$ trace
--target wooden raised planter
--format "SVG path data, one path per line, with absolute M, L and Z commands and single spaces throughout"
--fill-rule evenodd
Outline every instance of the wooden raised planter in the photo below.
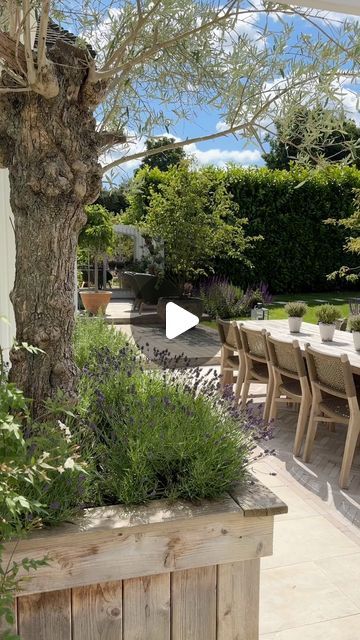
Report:
M 143 507 L 127 509 L 121 506 L 86 510 L 82 518 L 73 524 L 38 532 L 16 546 L 14 560 L 25 557 L 40 558 L 47 554 L 52 558 L 49 566 L 38 569 L 24 585 L 24 592 L 16 598 L 16 630 L 24 640 L 258 640 L 260 557 L 272 554 L 273 530 L 273 515 L 287 512 L 287 506 L 259 482 L 243 490 L 236 491 L 217 501 L 205 501 L 196 505 L 180 501 L 170 506 L 166 501 L 157 501 Z M 8 545 L 7 552 L 14 552 L 14 545 Z

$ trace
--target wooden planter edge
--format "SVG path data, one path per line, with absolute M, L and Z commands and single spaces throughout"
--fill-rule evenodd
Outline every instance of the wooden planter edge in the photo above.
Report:
M 99 583 L 169 573 L 175 571 L 249 560 L 272 554 L 273 516 L 287 511 L 287 506 L 271 491 L 255 480 L 251 485 L 242 488 L 238 486 L 221 499 L 193 504 L 180 501 L 172 505 L 164 500 L 155 501 L 147 505 L 129 509 L 119 506 L 85 510 L 75 522 L 36 532 L 26 539 L 5 546 L 4 563 L 12 554 L 13 560 L 18 561 L 25 557 L 38 559 L 48 555 L 50 560 L 49 565 L 38 569 L 29 580 L 23 582 L 23 592 L 30 594 L 83 586 Z

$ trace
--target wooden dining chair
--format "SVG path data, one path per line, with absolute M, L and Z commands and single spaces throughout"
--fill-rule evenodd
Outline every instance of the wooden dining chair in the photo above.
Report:
M 274 421 L 277 415 L 278 405 L 281 403 L 294 403 L 299 405 L 299 412 L 293 449 L 294 456 L 299 456 L 301 449 L 304 436 L 308 423 L 312 401 L 312 397 L 310 385 L 302 352 L 298 341 L 286 342 L 272 337 L 268 333 L 267 340 L 269 363 L 272 368 L 274 380 L 269 419 Z
M 236 377 L 235 400 L 238 402 L 240 398 L 241 389 L 244 376 L 243 358 L 241 353 L 242 347 L 239 327 L 235 321 L 225 321 L 217 318 L 217 326 L 221 344 L 221 364 L 220 368 L 221 378 L 221 388 L 224 388 L 225 384 L 234 384 L 234 373 Z
M 347 355 L 343 354 L 339 356 L 325 354 L 307 345 L 306 350 L 306 356 L 313 398 L 308 430 L 304 450 L 304 461 L 309 463 L 317 428 L 319 422 L 344 424 L 348 427 L 340 473 L 339 484 L 342 489 L 348 488 L 351 468 L 360 430 L 360 415 L 359 400 L 350 363 Z
M 269 420 L 272 395 L 273 379 L 271 368 L 268 363 L 269 359 L 267 349 L 267 334 L 266 329 L 258 330 L 248 328 L 240 324 L 240 334 L 244 357 L 245 371 L 241 395 L 241 404 L 245 405 L 249 397 L 250 386 L 254 383 L 267 385 L 266 401 L 265 401 L 263 417 L 265 421 Z M 264 394 L 252 394 L 251 397 L 260 397 Z

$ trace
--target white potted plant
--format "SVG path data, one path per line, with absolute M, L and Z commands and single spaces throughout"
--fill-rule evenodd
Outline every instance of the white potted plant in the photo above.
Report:
M 290 333 L 299 333 L 301 329 L 301 326 L 303 318 L 307 312 L 308 308 L 307 304 L 302 301 L 295 301 L 285 304 L 285 310 L 288 316 L 288 320 Z
M 349 318 L 348 326 L 348 329 L 352 332 L 354 345 L 355 349 L 358 351 L 360 350 L 360 315 L 355 315 Z
M 328 342 L 333 340 L 336 327 L 336 321 L 342 316 L 339 310 L 336 306 L 328 304 L 324 304 L 317 308 L 316 312 L 316 316 L 318 320 L 319 327 L 321 339 L 324 342 Z

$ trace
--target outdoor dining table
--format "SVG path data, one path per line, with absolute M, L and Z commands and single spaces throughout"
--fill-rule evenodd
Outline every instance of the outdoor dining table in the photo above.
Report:
M 352 333 L 345 331 L 336 330 L 333 341 L 329 342 L 322 342 L 318 326 L 307 322 L 302 323 L 300 333 L 290 333 L 288 324 L 288 320 L 260 320 L 238 321 L 239 325 L 260 331 L 264 329 L 274 337 L 278 339 L 290 342 L 297 340 L 305 357 L 305 345 L 309 344 L 313 347 L 326 354 L 335 355 L 347 354 L 354 374 L 360 376 L 360 353 L 354 348 Z M 240 360 L 239 375 L 244 377 L 245 362 L 244 353 L 240 351 L 239 356 Z M 231 383 L 232 379 L 230 379 L 225 383 Z M 232 376 L 232 371 L 229 375 Z

